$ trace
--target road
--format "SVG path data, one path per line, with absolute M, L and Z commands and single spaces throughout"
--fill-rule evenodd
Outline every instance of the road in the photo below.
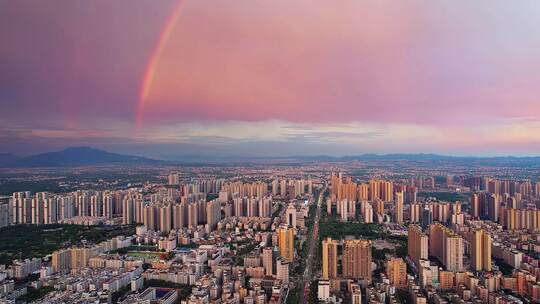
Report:
M 300 293 L 299 298 L 299 303 L 306 304 L 309 297 L 309 291 L 310 284 L 314 278 L 315 272 L 315 266 L 317 262 L 316 260 L 317 256 L 316 251 L 318 246 L 319 232 L 319 222 L 321 214 L 321 207 L 323 198 L 325 193 L 327 189 L 325 188 L 320 194 L 318 199 L 317 206 L 316 215 L 314 221 L 313 228 L 313 232 L 312 236 L 306 236 L 309 238 L 308 251 L 308 255 L 306 263 L 306 268 L 303 275 L 300 280 L 299 286 L 303 286 L 303 292 Z

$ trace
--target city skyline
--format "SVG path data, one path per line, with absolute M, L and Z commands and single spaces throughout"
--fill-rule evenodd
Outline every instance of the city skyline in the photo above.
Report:
M 315 0 L 228 1 L 220 0 L 53 0 L 0 0 L 0 259 L 0 304 L 85 304 L 90 303 L 147 304 L 381 304 L 476 303 L 505 304 L 540 303 L 540 35 L 540 2 L 532 1 L 479 0 L 475 1 Z
M 178 160 L 188 155 L 229 156 L 354 155 L 368 153 L 431 153 L 468 156 L 537 155 L 540 147 L 540 103 L 536 101 L 538 95 L 540 35 L 540 5 L 532 1 L 524 1 L 508 6 L 504 2 L 398 3 L 387 1 L 343 1 L 338 4 L 321 1 L 231 3 L 208 1 L 170 1 L 155 4 L 142 1 L 91 2 L 69 1 L 42 4 L 28 1 L 0 2 L 0 36 L 4 42 L 0 47 L 0 143 L 4 152 L 26 155 L 57 150 L 70 146 L 91 146 L 119 153 Z
M 139 174 L 150 167 L 137 167 L 138 174 L 128 180 L 107 174 L 100 167 L 95 172 L 105 178 L 83 183 L 85 173 L 71 182 L 76 188 L 65 188 L 60 192 L 18 190 L 0 198 L 0 264 L 0 300 L 15 304 L 15 299 L 35 303 L 86 303 L 89 299 L 109 303 L 133 304 L 149 298 L 159 303 L 170 303 L 174 300 L 195 304 L 216 302 L 276 304 L 345 303 L 429 303 L 428 299 L 438 302 L 459 298 L 470 303 L 523 303 L 540 301 L 538 238 L 540 231 L 540 179 L 524 179 L 522 167 L 513 168 L 521 174 L 510 173 L 502 167 L 485 166 L 483 173 L 471 168 L 456 175 L 446 172 L 441 176 L 440 167 L 423 173 L 420 168 L 389 170 L 352 162 L 339 165 L 326 163 L 285 166 L 264 165 L 265 171 L 251 165 L 229 166 L 226 171 L 210 165 L 160 167 L 154 183 Z M 497 171 L 506 173 L 500 179 L 486 176 Z M 23 288 L 14 283 L 21 280 L 29 280 Z M 372 174 L 385 171 L 383 176 Z

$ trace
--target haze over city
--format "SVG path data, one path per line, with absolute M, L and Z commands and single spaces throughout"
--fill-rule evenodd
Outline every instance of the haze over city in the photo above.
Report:
M 0 142 L 3 152 L 26 155 L 59 150 L 71 146 L 90 146 L 110 151 L 177 161 L 188 155 L 224 156 L 352 155 L 366 153 L 435 153 L 451 155 L 511 155 L 526 156 L 537 155 L 540 147 L 540 86 L 540 6 L 534 1 L 443 1 L 427 3 L 423 1 L 270 1 L 114 1 L 23 1 L 0 1 Z

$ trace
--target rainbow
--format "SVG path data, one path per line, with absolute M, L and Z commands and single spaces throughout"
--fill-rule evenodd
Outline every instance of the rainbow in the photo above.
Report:
M 136 125 L 138 129 L 142 122 L 145 102 L 148 96 L 154 80 L 155 79 L 156 69 L 162 53 L 170 37 L 179 16 L 182 0 L 178 0 L 178 1 L 168 18 L 163 29 L 160 34 L 155 47 L 151 54 L 151 55 L 145 69 L 144 75 L 140 89 L 138 103 L 136 113 Z

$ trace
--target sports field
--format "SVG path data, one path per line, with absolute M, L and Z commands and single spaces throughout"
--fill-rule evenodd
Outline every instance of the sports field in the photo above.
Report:
M 142 257 L 146 259 L 160 259 L 162 253 L 158 252 L 129 252 L 128 251 L 127 256 L 134 257 Z

